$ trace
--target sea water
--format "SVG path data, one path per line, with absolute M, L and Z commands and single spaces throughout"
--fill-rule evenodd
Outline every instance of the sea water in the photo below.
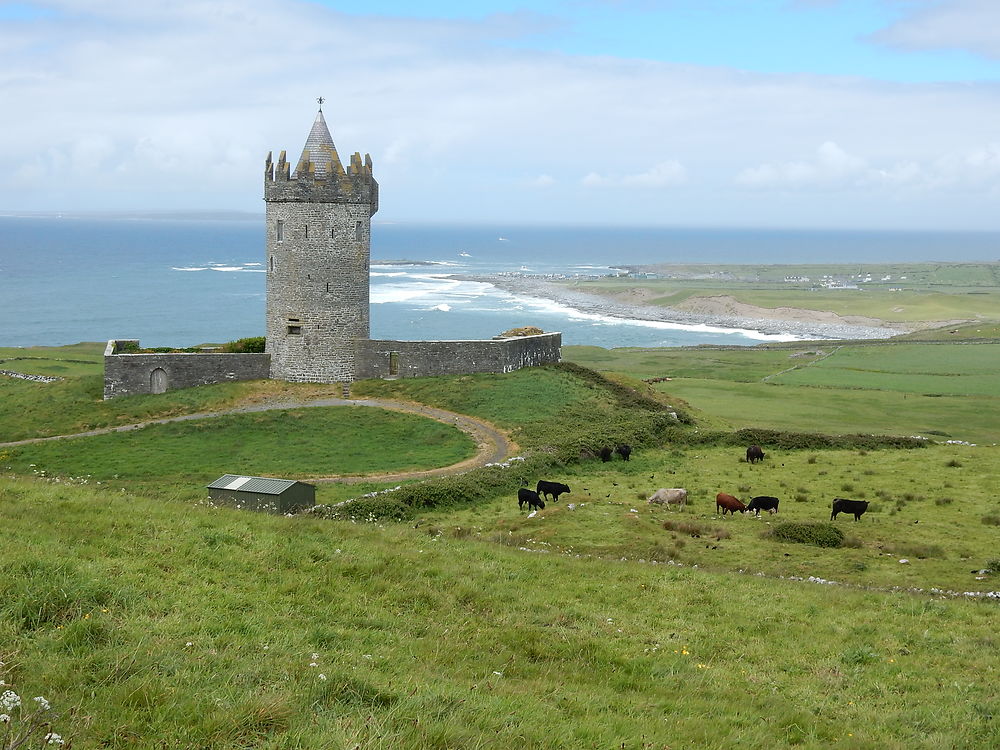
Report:
M 581 311 L 547 300 L 506 292 L 467 277 L 504 272 L 540 274 L 604 275 L 618 265 L 662 262 L 745 263 L 875 262 L 994 259 L 1000 255 L 1000 235 L 984 233 L 816 232 L 642 228 L 437 226 L 375 223 L 372 230 L 371 337 L 408 340 L 488 338 L 514 326 L 535 325 L 547 331 L 563 331 L 563 343 L 605 346 L 671 346 L 716 343 L 744 345 L 793 337 L 738 330 L 623 319 Z M 265 283 L 263 219 L 231 220 L 110 219 L 0 216 L 0 346 L 56 345 L 113 338 L 138 338 L 146 346 L 186 346 L 264 334 Z M 386 260 L 424 261 L 430 265 L 384 264 Z

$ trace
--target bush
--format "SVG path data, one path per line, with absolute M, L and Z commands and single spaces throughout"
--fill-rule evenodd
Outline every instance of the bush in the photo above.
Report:
M 235 340 L 228 342 L 221 347 L 221 351 L 225 353 L 264 353 L 266 340 L 262 335 L 257 337 L 248 337 Z
M 768 534 L 781 541 L 808 544 L 821 547 L 840 547 L 844 544 L 845 535 L 840 529 L 832 524 L 823 522 L 784 522 L 777 524 Z
M 984 525 L 1000 526 L 1000 515 L 994 514 L 988 514 L 983 516 L 981 520 Z

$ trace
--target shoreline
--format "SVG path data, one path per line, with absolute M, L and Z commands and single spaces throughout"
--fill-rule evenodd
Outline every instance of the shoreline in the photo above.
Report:
M 652 321 L 687 326 L 710 326 L 719 328 L 747 330 L 766 335 L 789 335 L 804 340 L 883 339 L 904 333 L 908 330 L 890 326 L 873 326 L 803 320 L 792 317 L 747 317 L 735 315 L 691 312 L 665 307 L 629 303 L 572 289 L 536 277 L 488 274 L 490 275 L 454 275 L 450 278 L 487 283 L 515 295 L 547 299 L 584 312 L 628 320 Z

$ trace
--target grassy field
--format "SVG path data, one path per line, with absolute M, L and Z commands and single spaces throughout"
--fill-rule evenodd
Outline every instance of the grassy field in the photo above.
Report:
M 0 674 L 22 696 L 45 695 L 59 714 L 52 727 L 78 747 L 295 748 L 594 748 L 705 747 L 982 748 L 998 744 L 995 605 L 875 593 L 656 565 L 534 553 L 429 530 L 271 517 L 155 501 L 116 493 L 1 478 Z
M 659 391 L 687 402 L 692 408 L 709 417 L 714 426 L 756 426 L 787 430 L 836 433 L 857 432 L 932 436 L 978 442 L 1000 442 L 1000 382 L 990 371 L 1000 359 L 1000 345 L 993 343 L 889 343 L 812 342 L 745 349 L 602 349 L 594 347 L 564 347 L 564 358 L 602 371 L 621 372 L 639 378 L 671 378 L 654 386 Z
M 982 748 L 1000 745 L 996 601 L 930 595 L 930 589 L 983 592 L 1000 589 L 999 522 L 993 490 L 1000 482 L 1000 448 L 939 444 L 909 449 L 766 449 L 763 464 L 745 464 L 742 444 L 728 446 L 711 428 L 782 423 L 800 432 L 888 432 L 920 422 L 956 437 L 996 431 L 996 395 L 926 396 L 878 384 L 905 377 L 989 372 L 989 345 L 838 348 L 813 344 L 750 350 L 566 350 L 566 356 L 618 373 L 614 383 L 573 367 L 534 368 L 516 373 L 356 383 L 354 394 L 410 399 L 488 419 L 512 433 L 529 460 L 487 470 L 533 484 L 538 478 L 567 482 L 573 491 L 532 517 L 517 508 L 514 486 L 469 498 L 448 496 L 461 479 L 436 481 L 441 508 L 423 507 L 405 523 L 275 517 L 209 507 L 201 484 L 226 471 L 299 475 L 382 470 L 411 446 L 427 462 L 447 462 L 443 452 L 472 450 L 447 427 L 362 409 L 318 408 L 225 417 L 6 451 L 0 466 L 0 678 L 23 697 L 45 695 L 57 714 L 52 728 L 79 747 L 290 748 L 634 748 L 693 747 Z M 109 402 L 114 410 L 73 390 L 94 374 L 67 377 L 62 402 L 45 390 L 17 390 L 21 411 L 37 414 L 41 430 L 98 419 L 134 422 L 148 414 L 323 392 L 278 384 L 239 384 Z M 839 517 L 848 544 L 833 549 L 776 541 L 767 534 L 781 521 L 828 521 L 832 497 L 868 499 L 872 508 L 859 522 Z M 782 499 L 778 516 L 717 518 L 713 498 L 721 490 L 744 498 L 763 493 Z M 863 389 L 788 385 L 783 379 L 825 367 L 866 374 Z M 636 437 L 632 461 L 603 463 L 588 451 L 625 435 Z M 682 511 L 647 505 L 651 490 L 688 487 L 692 503 Z M 669 442 L 653 427 L 666 408 L 685 410 L 681 398 L 691 402 L 697 423 L 672 422 Z M 386 488 L 376 479 L 361 485 L 321 487 L 321 503 Z M 0 412 L 0 432 L 25 431 L 25 415 L 12 408 Z M 638 377 L 674 377 L 648 388 Z M 807 583 L 810 575 L 843 585 Z
M 19 473 L 36 473 L 67 477 L 89 477 L 95 480 L 168 480 L 182 476 L 185 482 L 204 483 L 226 473 L 307 477 L 397 472 L 449 465 L 473 456 L 476 446 L 468 436 L 451 426 L 415 415 L 370 408 L 345 406 L 288 410 L 222 416 L 213 419 L 153 425 L 140 430 L 8 448 L 0 463 Z
M 552 553 L 592 555 L 611 560 L 673 561 L 719 571 L 823 577 L 860 586 L 963 590 L 1000 587 L 1000 577 L 990 576 L 984 584 L 969 572 L 1000 556 L 994 488 L 1000 483 L 1000 450 L 948 444 L 913 450 L 784 450 L 769 448 L 764 463 L 751 465 L 743 461 L 743 448 L 678 446 L 635 452 L 631 460 L 569 466 L 540 478 L 565 482 L 573 490 L 532 517 L 518 511 L 514 495 L 444 515 L 427 514 L 421 518 L 449 535 L 461 529 L 477 538 L 494 539 L 506 534 L 511 545 Z M 851 516 L 840 516 L 835 523 L 849 536 L 850 547 L 831 549 L 777 542 L 763 535 L 781 521 L 829 521 L 833 497 L 869 500 L 869 512 L 856 524 Z M 714 498 L 720 490 L 745 499 L 764 494 L 780 498 L 779 514 L 717 516 Z M 683 487 L 689 491 L 689 504 L 682 512 L 647 503 L 647 497 L 660 487 Z M 687 524 L 690 529 L 664 530 L 664 522 Z
M 607 278 L 564 282 L 580 291 L 615 297 L 631 298 L 640 293 L 645 304 L 673 307 L 692 297 L 732 296 L 743 303 L 764 308 L 788 307 L 862 316 L 898 323 L 915 323 L 933 321 L 974 320 L 987 323 L 1000 321 L 1000 263 L 807 265 L 799 266 L 673 265 L 641 267 L 658 274 L 661 278 Z M 829 289 L 817 286 L 825 276 L 856 284 L 860 289 Z M 785 281 L 786 277 L 808 278 L 808 281 Z

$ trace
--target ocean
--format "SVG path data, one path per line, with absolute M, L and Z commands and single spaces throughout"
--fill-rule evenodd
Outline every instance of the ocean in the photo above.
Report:
M 606 274 L 616 265 L 660 262 L 753 263 L 864 262 L 987 260 L 1000 258 L 1000 233 L 930 233 L 491 226 L 439 226 L 375 223 L 373 227 L 371 278 L 371 337 L 408 340 L 488 338 L 514 326 L 535 325 L 547 331 L 562 331 L 565 345 L 628 346 L 673 346 L 703 344 L 748 345 L 793 337 L 738 330 L 620 319 L 578 311 L 551 301 L 515 295 L 463 277 L 503 272 L 547 274 Z M 145 346 L 187 346 L 264 334 L 264 220 L 110 219 L 0 216 L 0 346 L 58 345 L 115 338 L 139 338 Z M 384 265 L 379 260 L 426 261 L 432 265 Z

